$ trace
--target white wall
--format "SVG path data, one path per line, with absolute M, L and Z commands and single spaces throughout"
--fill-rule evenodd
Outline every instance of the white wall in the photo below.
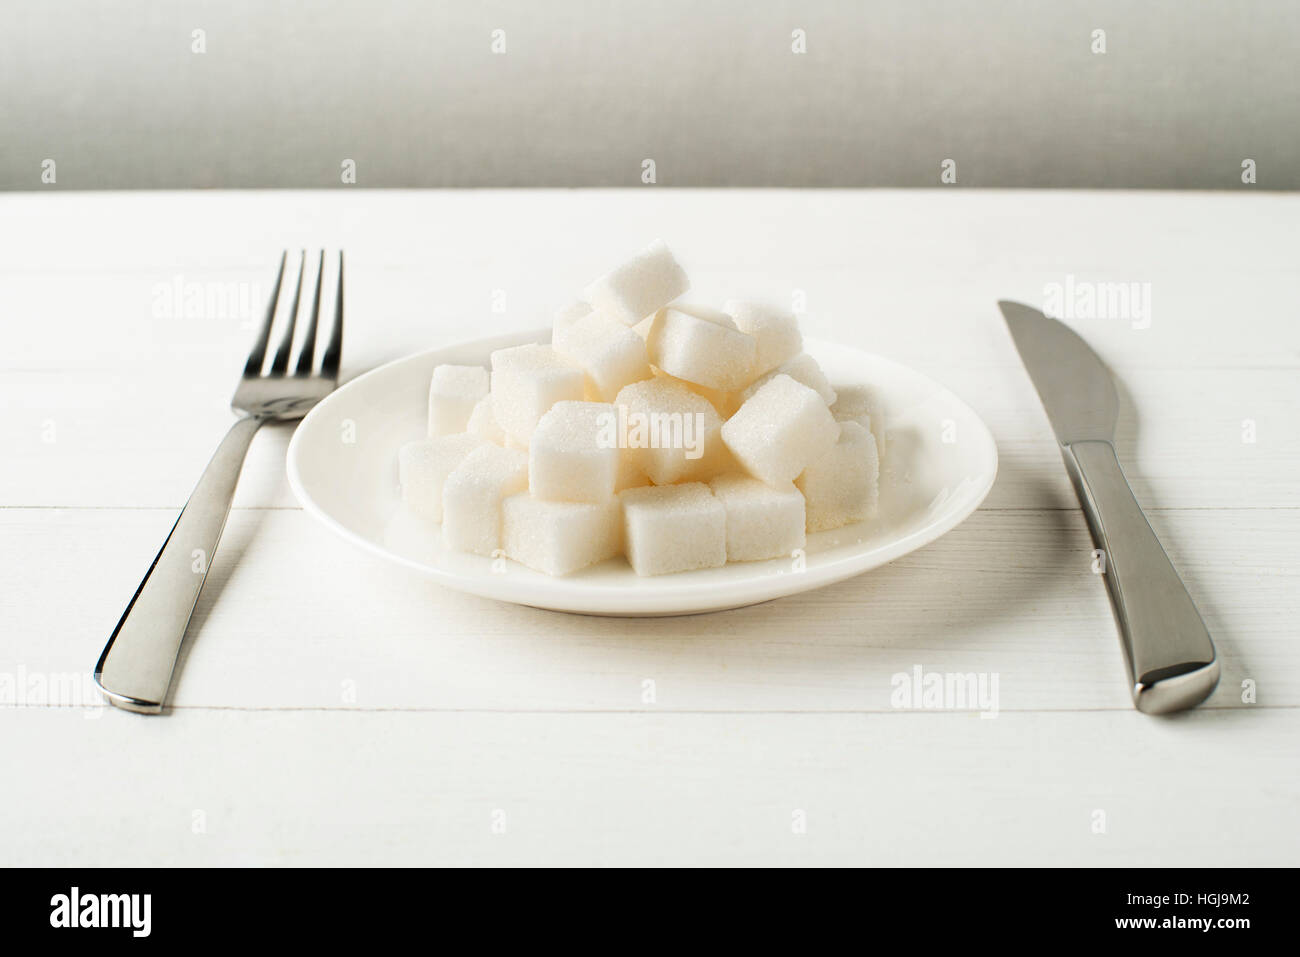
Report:
M 644 158 L 654 158 L 660 185 L 938 185 L 941 161 L 955 159 L 959 185 L 1241 188 L 1241 160 L 1255 159 L 1261 190 L 1300 187 L 1300 5 L 1291 1 L 954 0 L 747 2 L 743 0 L 505 0 L 455 3 L 363 2 L 0 0 L 0 189 L 339 185 L 341 161 L 356 160 L 358 186 L 636 185 Z M 807 54 L 791 53 L 791 30 L 806 30 Z M 506 54 L 490 52 L 492 30 L 505 30 Z M 40 182 L 44 159 L 56 160 L 56 184 Z M 1107 53 L 1091 52 L 1093 29 L 1105 29 Z M 206 30 L 206 53 L 190 51 L 195 29 Z

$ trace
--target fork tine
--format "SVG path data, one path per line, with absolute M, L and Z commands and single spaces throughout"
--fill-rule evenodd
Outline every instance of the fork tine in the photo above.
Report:
M 280 266 L 276 281 L 272 291 L 267 309 L 267 314 L 261 329 L 258 339 L 249 354 L 244 371 L 244 376 L 259 376 L 264 359 L 274 318 L 286 266 L 287 250 L 282 254 Z
M 271 375 L 281 375 L 287 372 L 293 341 L 300 301 L 305 270 L 305 248 L 300 256 L 300 264 L 296 288 L 289 314 L 288 326 L 273 361 L 270 371 Z
M 309 323 L 295 372 L 296 376 L 307 376 L 311 374 L 314 363 L 315 347 L 322 287 L 325 252 L 322 248 L 319 261 L 311 313 Z
M 325 377 L 337 380 L 339 372 L 344 314 L 343 304 L 344 294 L 344 273 L 343 250 L 339 252 L 339 267 L 334 321 L 328 345 L 323 355 L 321 373 Z

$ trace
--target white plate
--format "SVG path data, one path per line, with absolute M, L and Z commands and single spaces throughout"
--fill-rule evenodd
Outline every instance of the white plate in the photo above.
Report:
M 487 364 L 492 350 L 523 343 L 549 341 L 549 328 L 463 344 L 394 361 L 353 380 L 320 402 L 299 425 L 288 450 L 288 481 L 306 511 L 346 539 L 386 559 L 417 570 L 450 587 L 489 598 L 567 612 L 630 616 L 686 614 L 740 607 L 814 589 L 875 568 L 930 543 L 971 515 L 991 488 L 997 471 L 997 448 L 986 426 L 967 405 L 941 385 L 895 362 L 842 346 L 807 339 L 805 345 L 833 383 L 872 385 L 886 408 L 887 446 L 882 468 L 879 516 L 875 520 L 809 536 L 804 556 L 654 577 L 638 577 L 622 557 L 564 578 L 551 578 L 504 559 L 492 559 L 443 548 L 438 527 L 410 513 L 401 503 L 396 464 L 399 446 L 425 433 L 428 382 L 438 363 Z

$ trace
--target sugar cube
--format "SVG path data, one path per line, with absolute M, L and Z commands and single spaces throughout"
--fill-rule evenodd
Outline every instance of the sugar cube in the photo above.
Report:
M 650 376 L 646 342 L 628 326 L 601 313 L 591 313 L 573 322 L 559 341 L 554 343 L 555 350 L 582 367 L 585 375 L 585 389 L 589 399 L 605 402 L 612 401 L 622 387 Z
M 662 240 L 657 240 L 628 261 L 591 283 L 585 290 L 585 298 L 593 307 L 628 325 L 634 324 L 653 313 L 689 290 L 689 282 L 684 272 Z
M 735 330 L 736 326 L 733 319 L 722 310 L 711 306 L 697 303 L 674 303 L 670 308 L 698 319 L 710 322 L 728 329 Z M 661 309 L 652 314 L 652 319 L 665 309 Z
M 504 445 L 506 441 L 506 436 L 496 419 L 490 394 L 485 396 L 476 404 L 467 424 L 467 432 L 493 444 Z
M 399 479 L 403 500 L 415 513 L 436 522 L 442 522 L 442 496 L 444 483 L 449 475 L 474 449 L 483 444 L 482 438 L 469 434 L 458 434 L 422 439 L 406 443 L 400 448 L 398 457 Z
M 772 379 L 779 375 L 786 375 L 817 392 L 828 407 L 836 401 L 837 396 L 817 362 L 808 353 L 802 353 L 797 356 L 782 363 L 762 376 L 754 380 L 741 394 L 741 402 L 745 401 Z
M 494 411 L 497 421 L 508 437 L 525 448 L 539 419 L 557 401 L 584 399 L 584 374 L 582 369 L 547 345 L 529 344 L 495 351 L 491 355 L 491 391 Z
M 618 498 L 611 498 L 599 503 L 558 502 L 537 500 L 528 495 L 516 495 L 505 498 L 502 507 L 502 525 L 503 547 L 507 556 L 535 570 L 554 576 L 563 576 L 620 554 L 622 541 L 622 512 Z
M 443 364 L 435 368 L 431 379 L 428 401 L 428 435 L 432 437 L 465 432 L 468 420 L 475 406 L 489 392 L 489 378 L 487 370 L 479 366 L 470 366 Z
M 871 387 L 855 386 L 834 386 L 837 398 L 831 409 L 832 415 L 839 421 L 855 421 L 864 428 L 871 432 L 876 442 L 878 456 L 885 456 L 885 419 L 881 402 L 876 392 Z
M 723 420 L 733 414 L 738 405 L 739 393 L 719 390 L 673 377 L 661 371 L 657 374 L 671 381 L 680 383 L 690 391 L 707 399 L 713 406 Z
M 729 300 L 724 305 L 723 311 L 732 318 L 738 330 L 753 337 L 756 343 L 755 360 L 752 373 L 755 377 L 764 374 L 801 353 L 803 348 L 801 335 L 796 318 L 792 315 L 760 303 L 741 300 Z
M 727 561 L 751 561 L 790 556 L 805 545 L 805 503 L 802 495 L 791 482 L 775 488 L 744 474 L 730 473 L 713 478 L 708 485 L 726 510 Z
M 540 418 L 529 445 L 529 491 L 534 498 L 548 501 L 603 502 L 613 495 L 619 468 L 620 453 L 617 430 L 618 420 L 614 405 L 606 403 L 563 401 L 556 404 Z
M 501 547 L 501 502 L 505 497 L 524 491 L 528 480 L 528 455 L 521 451 L 483 444 L 469 453 L 447 478 L 443 488 L 443 539 L 450 547 L 490 556 Z
M 721 452 L 721 418 L 708 400 L 692 392 L 682 384 L 665 377 L 657 377 L 627 386 L 618 393 L 615 403 L 619 417 L 620 444 L 629 452 L 635 465 L 658 486 L 691 479 L 707 473 Z
M 835 444 L 839 435 L 839 427 L 826 405 L 815 391 L 787 375 L 781 374 L 772 378 L 756 391 L 722 427 L 722 438 L 742 467 L 752 475 L 770 485 L 779 486 L 795 478 L 812 462 L 828 452 Z
M 556 311 L 553 319 L 552 346 L 559 347 L 576 321 L 593 312 L 590 304 L 580 300 L 576 300 L 568 305 Z
M 703 483 L 686 483 L 679 485 L 657 486 L 628 489 L 620 494 L 624 516 L 625 551 L 633 570 L 639 575 L 646 576 L 720 566 L 727 561 L 725 508 Z
M 620 449 L 618 470 L 615 483 L 615 493 L 620 492 L 628 488 L 639 487 L 652 484 L 641 465 L 638 456 L 634 454 L 634 450 L 626 449 Z
M 645 341 L 651 363 L 670 375 L 703 386 L 723 391 L 735 390 L 745 386 L 751 377 L 755 353 L 755 341 L 753 337 L 738 331 L 730 318 L 718 313 L 672 307 L 666 307 L 656 314 Z
M 840 422 L 841 431 L 838 441 L 828 453 L 812 462 L 796 480 L 796 485 L 805 497 L 807 528 L 809 532 L 833 529 L 871 517 L 877 512 L 879 460 L 874 436 L 855 421 Z

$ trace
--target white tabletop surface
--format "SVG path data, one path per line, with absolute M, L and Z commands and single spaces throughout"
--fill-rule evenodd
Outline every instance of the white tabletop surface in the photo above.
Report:
M 0 864 L 35 864 L 1279 864 L 1300 862 L 1300 646 L 1300 425 L 1300 197 L 1288 195 L 925 191 L 672 191 L 651 186 L 637 191 L 17 194 L 0 197 L 0 740 L 7 772 L 0 797 Z M 654 237 L 664 237 L 690 272 L 698 302 L 737 296 L 806 301 L 805 331 L 895 358 L 949 385 L 986 420 L 998 441 L 1002 471 L 983 508 L 945 538 L 889 566 L 826 589 L 743 610 L 682 618 L 624 620 L 561 615 L 460 595 L 349 547 L 299 510 L 284 480 L 289 427 L 266 428 L 255 441 L 224 539 L 192 623 L 168 714 L 152 718 L 87 706 L 85 677 L 226 426 L 230 393 L 257 319 L 167 307 L 165 287 L 268 292 L 282 247 L 347 248 L 346 378 L 410 352 L 544 322 L 589 279 Z M 1046 284 L 1072 281 L 1150 283 L 1151 320 L 1075 319 L 1121 384 L 1118 450 L 1134 489 L 1214 634 L 1224 666 L 1218 691 L 1196 712 L 1156 719 L 1131 710 L 1110 610 L 1048 424 L 994 306 L 999 297 L 1041 304 Z M 891 677 L 915 670 L 998 676 L 998 713 L 893 708 Z

